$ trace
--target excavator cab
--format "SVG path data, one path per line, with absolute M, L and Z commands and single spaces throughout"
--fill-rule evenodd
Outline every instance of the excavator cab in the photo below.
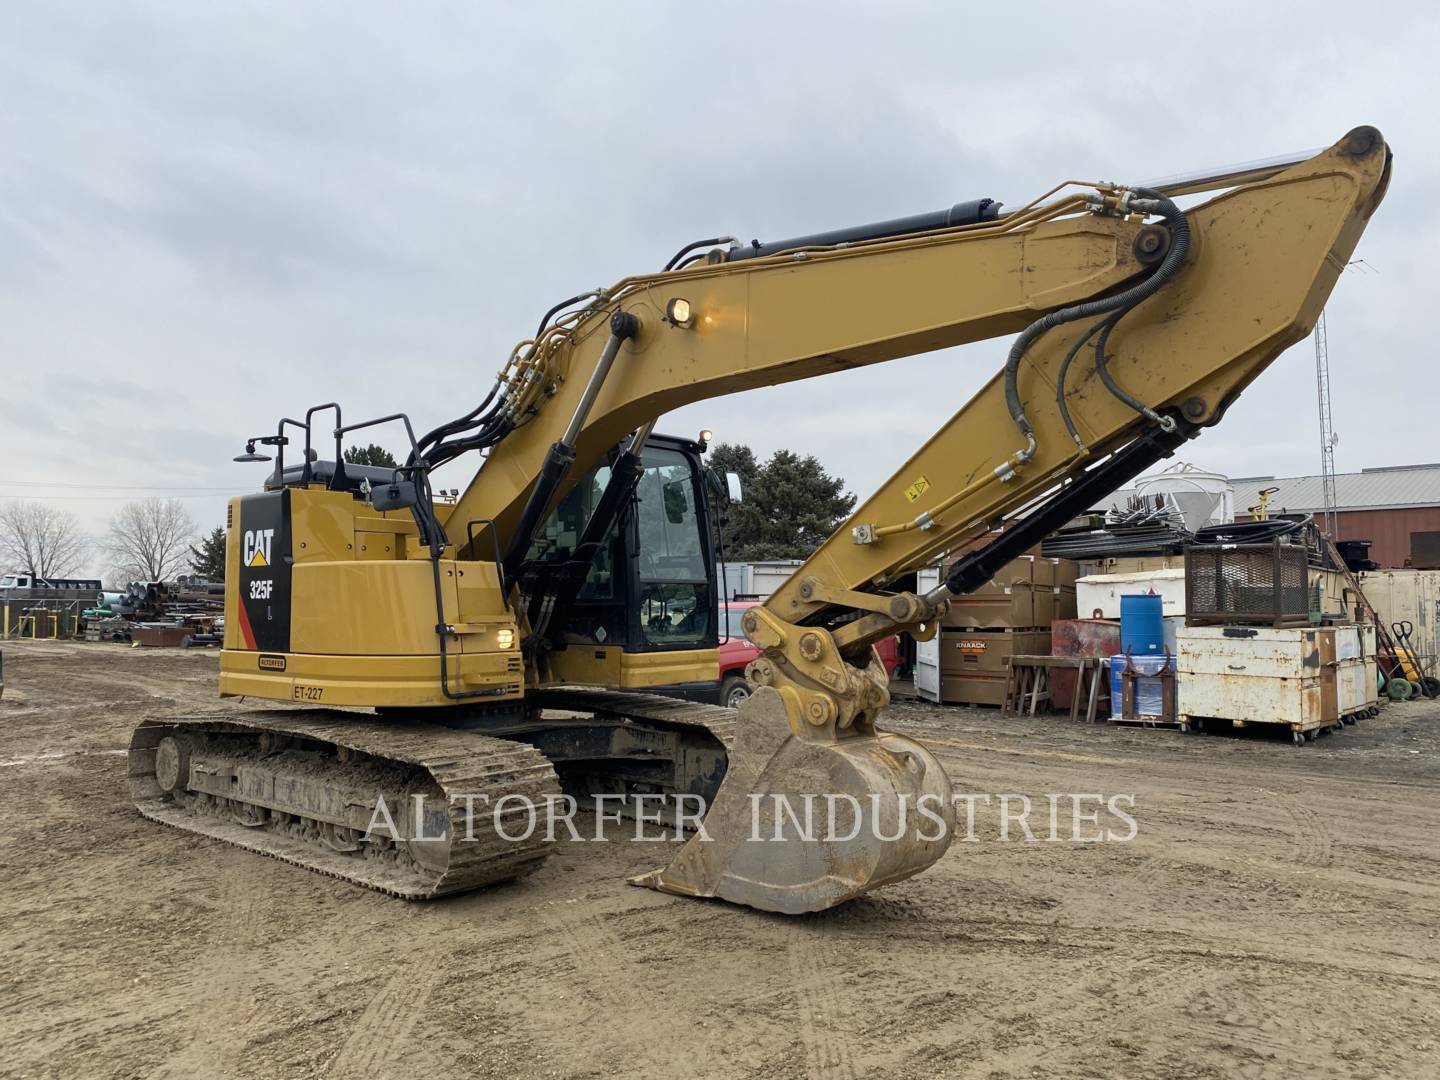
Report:
M 676 682 L 646 683 L 650 691 L 693 700 L 714 701 L 716 693 L 717 603 L 714 493 L 702 459 L 703 445 L 691 440 L 652 434 L 641 455 L 642 468 L 630 496 L 583 568 L 584 577 L 571 600 L 555 611 L 544 631 L 544 650 L 564 668 L 570 664 L 564 653 L 595 654 L 618 649 L 637 673 L 649 654 L 672 654 L 652 658 L 670 669 L 680 660 L 706 668 Z M 545 595 L 553 577 L 565 575 L 611 479 L 613 462 L 622 450 L 618 447 L 577 481 L 535 536 L 519 574 L 521 592 L 530 597 Z

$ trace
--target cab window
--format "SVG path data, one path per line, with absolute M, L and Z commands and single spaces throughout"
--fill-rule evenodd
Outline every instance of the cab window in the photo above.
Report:
M 650 644 L 669 645 L 706 642 L 711 633 L 711 605 L 708 578 L 702 544 L 694 474 L 688 459 L 681 452 L 648 447 L 643 455 L 645 468 L 636 488 L 638 551 L 638 590 L 642 631 Z
M 582 478 L 560 502 L 528 552 L 528 559 L 561 562 L 568 559 L 578 543 L 597 503 L 609 482 L 611 468 L 605 463 Z M 582 600 L 593 599 L 611 599 L 614 594 L 614 581 L 612 544 L 607 540 L 596 551 L 578 598 Z

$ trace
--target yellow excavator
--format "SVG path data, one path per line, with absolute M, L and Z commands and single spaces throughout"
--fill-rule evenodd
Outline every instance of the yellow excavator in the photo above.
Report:
M 230 501 L 221 694 L 288 703 L 285 708 L 146 721 L 134 733 L 128 760 L 131 795 L 145 817 L 415 900 L 454 893 L 534 872 L 551 849 L 536 809 L 661 805 L 690 828 L 674 859 L 636 883 L 786 913 L 820 910 L 926 869 L 946 851 L 954 816 L 949 778 L 924 745 L 880 727 L 890 693 L 873 643 L 902 630 L 923 640 L 955 597 L 1214 423 L 1267 364 L 1308 334 L 1387 187 L 1391 153 L 1377 129 L 1361 126 L 1327 150 L 1140 185 L 1067 182 L 1015 210 L 982 198 L 939 212 L 768 243 L 715 238 L 687 246 L 661 270 L 556 304 L 506 361 L 487 397 L 462 416 L 418 437 L 404 413 L 347 424 L 337 403 L 321 404 L 251 440 L 238 460 L 274 462 L 262 491 Z M 704 443 L 654 434 L 656 417 L 695 401 L 1013 334 L 1006 365 L 762 605 L 745 611 L 742 631 L 763 651 L 746 672 L 754 692 L 734 711 L 712 703 L 717 665 L 716 512 L 733 493 L 703 462 Z M 345 463 L 342 440 L 381 424 L 404 431 L 409 454 L 397 469 Z M 1004 522 L 1010 527 L 954 564 L 939 587 L 921 594 L 891 584 Z M 477 465 L 466 490 L 435 495 L 433 471 L 464 456 Z M 846 422 L 859 439 L 886 439 L 858 400 Z M 805 807 L 839 808 L 824 831 L 806 827 Z

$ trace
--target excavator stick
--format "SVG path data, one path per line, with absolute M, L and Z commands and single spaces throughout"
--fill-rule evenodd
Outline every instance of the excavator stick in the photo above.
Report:
M 830 742 L 791 730 L 782 693 L 764 686 L 740 704 L 736 740 L 731 747 L 725 779 L 702 825 L 667 867 L 635 879 L 633 883 L 680 895 L 718 898 L 764 910 L 792 914 L 819 911 L 925 870 L 943 855 L 950 844 L 954 818 L 950 781 L 941 766 L 924 746 L 897 734 L 874 732 Z

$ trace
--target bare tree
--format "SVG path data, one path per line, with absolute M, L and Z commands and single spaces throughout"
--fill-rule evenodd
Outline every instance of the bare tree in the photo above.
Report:
M 110 523 L 105 543 L 116 573 L 128 580 L 158 581 L 166 580 L 185 568 L 197 527 L 179 499 L 151 498 L 125 504 Z
M 3 569 L 25 572 L 34 577 L 48 578 L 73 576 L 85 562 L 89 549 L 89 541 L 72 513 L 42 502 L 16 499 L 0 505 L 0 562 L 4 563 Z

